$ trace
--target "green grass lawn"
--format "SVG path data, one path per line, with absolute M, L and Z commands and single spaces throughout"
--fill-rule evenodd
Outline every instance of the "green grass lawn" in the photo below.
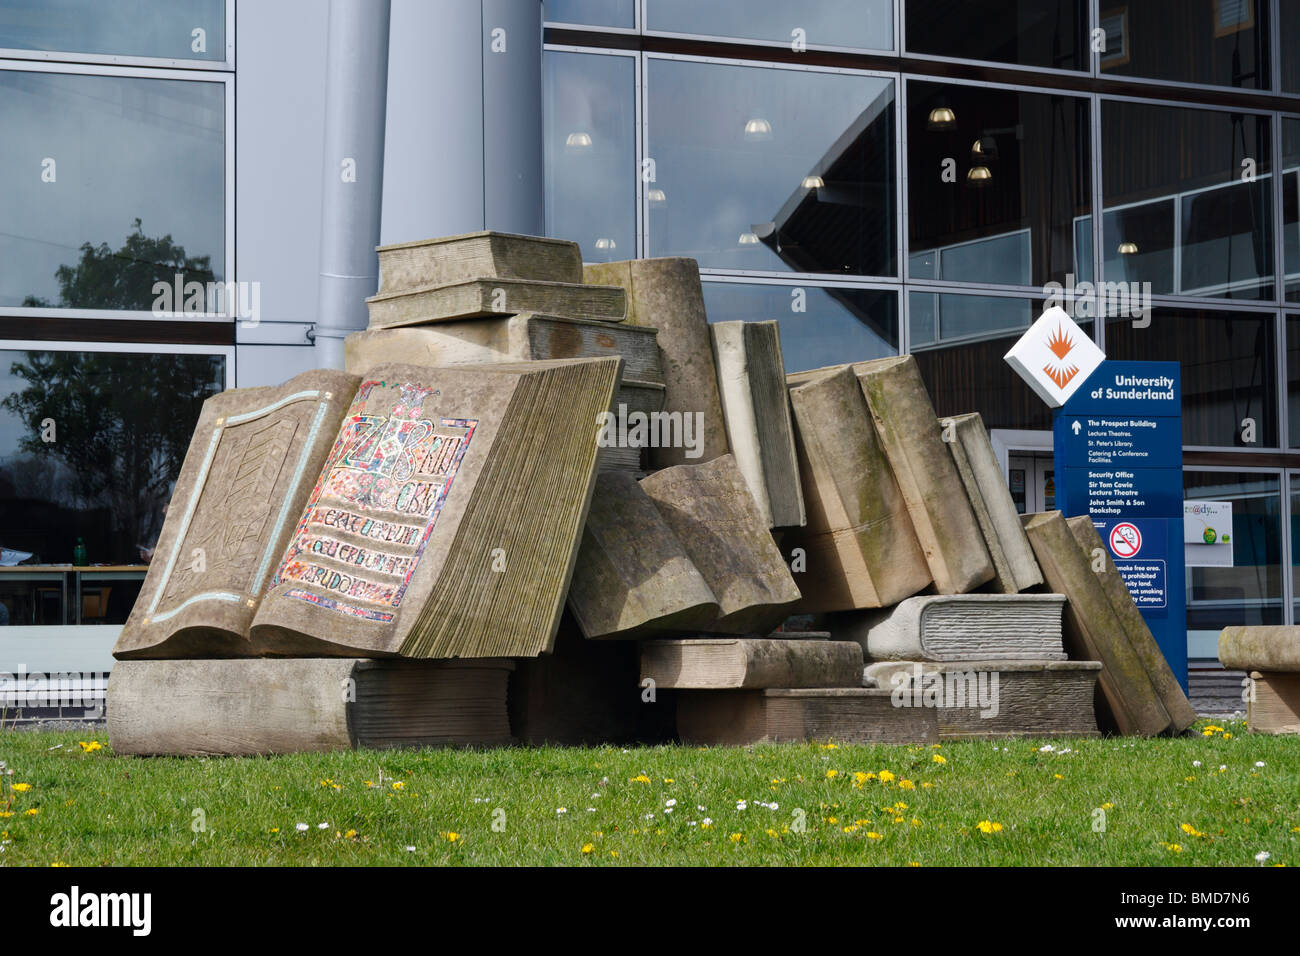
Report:
M 1264 865 L 1300 863 L 1300 738 L 1250 736 L 1238 722 L 1220 722 L 1206 737 L 1204 720 L 1193 737 L 1178 739 L 1055 740 L 945 743 L 940 747 L 799 745 L 699 749 L 683 747 L 634 748 L 371 751 L 246 759 L 114 758 L 100 729 L 97 750 L 86 732 L 0 732 L 0 759 L 7 765 L 0 788 L 0 865 L 465 864 L 658 865 L 796 864 L 943 865 L 1258 865 L 1256 854 L 1270 853 Z

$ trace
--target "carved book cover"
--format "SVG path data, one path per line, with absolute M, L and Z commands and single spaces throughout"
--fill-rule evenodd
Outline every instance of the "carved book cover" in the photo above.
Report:
M 253 653 L 261 655 L 455 657 L 532 656 L 548 651 L 553 642 L 595 482 L 598 414 L 610 410 L 623 365 L 617 357 L 433 368 L 382 364 L 364 375 L 327 459 L 280 560 L 252 628 Z
M 145 582 L 114 650 L 116 658 L 246 656 L 250 625 L 350 403 L 360 377 L 336 371 L 320 370 L 301 374 L 282 386 L 228 390 L 206 400 L 173 493 Z

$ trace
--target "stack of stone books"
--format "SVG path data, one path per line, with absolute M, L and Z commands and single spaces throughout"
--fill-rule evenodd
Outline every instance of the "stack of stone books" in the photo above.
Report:
M 776 320 L 708 324 L 697 263 L 676 257 L 585 266 L 574 242 L 486 232 L 380 247 L 381 282 L 368 328 L 347 338 L 345 371 L 310 371 L 279 387 L 225 391 L 205 404 L 144 587 L 116 647 L 108 701 L 109 734 L 118 753 L 263 753 L 355 747 L 678 740 L 699 745 L 792 740 L 917 743 L 973 737 L 1178 733 L 1196 719 L 1112 563 L 1093 568 L 1101 547 L 1090 519 L 1017 515 L 979 414 L 938 418 L 913 360 L 905 356 L 785 374 Z M 1290 683 L 1273 674 L 1267 687 L 1291 702 Z

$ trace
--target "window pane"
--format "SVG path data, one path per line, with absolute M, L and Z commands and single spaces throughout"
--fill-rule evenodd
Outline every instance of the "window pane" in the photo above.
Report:
M 939 415 L 951 415 L 979 411 L 987 428 L 1051 429 L 1052 413 L 1002 358 L 1042 311 L 1042 302 L 1032 299 L 971 295 L 912 292 L 909 296 L 909 351 L 915 357 Z M 1075 318 L 1086 333 L 1091 334 L 1091 320 Z
M 1051 279 L 1065 284 L 1076 267 L 1076 257 L 1091 258 L 1091 247 L 1075 250 L 1076 220 L 1091 213 L 1088 143 L 1089 104 L 1081 98 L 912 81 L 908 87 L 908 222 L 912 277 L 1040 287 Z
M 894 89 L 892 80 L 868 76 L 650 59 L 648 66 L 648 107 L 647 156 L 654 160 L 658 200 L 649 206 L 650 256 L 693 256 L 703 268 L 788 272 L 821 272 L 845 275 L 896 275 Z
M 1268 116 L 1107 101 L 1102 106 L 1104 233 L 1103 278 L 1108 281 L 1151 282 L 1151 293 L 1244 298 L 1273 298 L 1272 184 L 1270 127 Z
M 15 0 L 0 0 L 0 48 L 39 51 L 58 51 L 88 54 L 225 61 L 225 10 L 223 0 Z
M 751 321 L 778 320 L 786 372 L 800 371 L 853 361 L 860 361 L 898 354 L 898 298 L 894 291 L 712 282 L 703 283 L 706 313 L 710 322 L 738 320 Z
M 1180 361 L 1183 404 L 1183 439 L 1185 445 L 1255 448 L 1278 446 L 1276 360 L 1273 313 L 1229 313 L 1204 310 L 1152 309 L 1148 328 L 1135 327 L 1131 319 L 1112 319 L 1107 322 L 1106 349 L 1108 358 L 1143 361 Z M 1255 421 L 1254 443 L 1243 441 L 1244 419 Z
M 585 261 L 610 261 L 636 257 L 635 61 L 632 57 L 547 51 L 544 55 L 545 89 L 545 193 L 547 234 L 579 242 Z
M 1278 625 L 1283 623 L 1281 543 L 1282 539 L 1281 484 L 1278 475 L 1229 472 L 1184 471 L 1185 500 L 1226 501 L 1232 503 L 1233 567 L 1186 568 L 1189 657 L 1217 658 L 1217 639 L 1221 628 L 1234 625 Z
M 1100 59 L 1103 73 L 1172 81 L 1265 90 L 1270 89 L 1269 31 L 1267 25 L 1269 0 L 1129 0 L 1124 5 L 1101 0 L 1101 26 L 1105 31 L 1106 48 Z
M 105 76 L 0 71 L 0 223 L 0 306 L 33 306 L 90 309 L 151 309 L 154 281 L 173 282 L 176 272 L 200 282 L 224 279 L 225 197 L 224 84 Z
M 939 0 L 906 0 L 906 49 L 911 53 L 1069 70 L 1088 70 L 1090 66 L 1084 40 L 1087 33 L 1088 14 L 1086 0 Z
M 54 624 L 91 619 L 96 623 L 124 623 L 144 573 L 83 581 L 83 608 L 64 606 L 61 579 L 48 565 L 141 565 L 140 547 L 153 548 L 161 529 L 162 509 L 168 503 L 204 399 L 224 388 L 225 360 L 222 356 L 163 354 L 0 350 L 0 545 L 7 551 L 5 564 L 21 562 L 21 570 L 0 572 L 0 601 L 12 624 Z M 54 441 L 46 441 L 52 422 Z
M 1285 261 L 1285 295 L 1288 300 L 1300 302 L 1300 120 L 1283 119 L 1281 125 L 1283 175 L 1282 179 L 1283 197 L 1283 237 Z
M 1282 91 L 1300 94 L 1300 0 L 1280 0 L 1280 17 L 1279 26 L 1281 57 Z
M 1288 414 L 1289 444 L 1291 448 L 1300 447 L 1300 315 L 1289 315 L 1286 319 L 1288 394 Z M 1300 555 L 1300 538 L 1296 538 L 1297 552 Z
M 624 28 L 634 28 L 634 9 L 636 0 L 544 0 L 544 20 L 549 22 Z
M 703 4 L 697 0 L 647 0 L 647 29 L 662 32 L 770 41 L 791 45 L 800 40 L 809 46 L 893 50 L 893 0 L 801 0 L 797 4 L 784 0 L 712 0 Z

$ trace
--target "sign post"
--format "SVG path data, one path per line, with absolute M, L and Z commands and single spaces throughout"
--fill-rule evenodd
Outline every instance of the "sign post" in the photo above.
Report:
M 1188 689 L 1187 666 L 1180 365 L 1176 362 L 1137 362 L 1103 361 L 1054 413 L 1054 461 L 1058 508 L 1068 517 L 1089 514 L 1163 654 L 1186 693 Z

